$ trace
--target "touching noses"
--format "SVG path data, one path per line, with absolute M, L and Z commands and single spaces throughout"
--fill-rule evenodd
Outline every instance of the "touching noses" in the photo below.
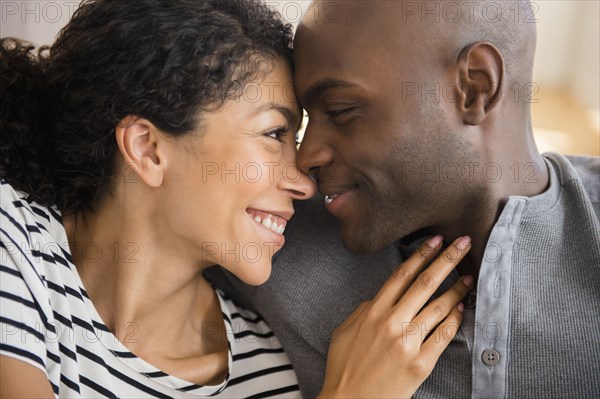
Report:
M 316 185 L 310 177 L 299 170 L 296 163 L 292 162 L 287 164 L 283 169 L 283 175 L 280 181 L 279 188 L 288 192 L 293 199 L 304 200 L 308 199 L 314 196 L 316 192 Z

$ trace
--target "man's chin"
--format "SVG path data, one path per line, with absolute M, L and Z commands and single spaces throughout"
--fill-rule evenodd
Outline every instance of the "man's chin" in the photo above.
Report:
M 395 239 L 390 240 L 389 238 L 386 240 L 376 238 L 371 232 L 365 231 L 358 231 L 342 226 L 341 233 L 342 242 L 345 248 L 352 253 L 361 255 L 376 252 L 382 249 L 388 245 L 396 241 Z

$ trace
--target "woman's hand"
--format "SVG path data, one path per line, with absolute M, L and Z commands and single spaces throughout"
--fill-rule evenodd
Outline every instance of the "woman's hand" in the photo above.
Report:
M 432 296 L 441 283 L 467 253 L 471 245 L 469 237 L 460 237 L 449 247 L 425 270 L 420 272 L 434 257 L 442 243 L 442 236 L 435 236 L 424 244 L 392 274 L 373 300 L 362 304 L 349 318 L 334 331 L 328 354 L 325 382 L 319 398 L 409 398 L 430 374 L 438 359 L 455 335 L 462 321 L 463 306 L 459 303 L 473 286 L 473 276 L 462 277 L 446 292 L 423 308 L 428 299 Z

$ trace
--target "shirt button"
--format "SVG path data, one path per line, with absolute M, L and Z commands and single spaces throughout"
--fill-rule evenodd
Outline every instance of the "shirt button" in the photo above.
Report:
M 500 360 L 500 356 L 498 352 L 496 350 L 492 349 L 488 349 L 483 352 L 482 357 L 483 362 L 487 365 L 490 366 L 496 365 L 499 361 Z
M 476 294 L 472 292 L 468 294 L 464 301 L 464 307 L 467 309 L 474 309 L 476 306 Z

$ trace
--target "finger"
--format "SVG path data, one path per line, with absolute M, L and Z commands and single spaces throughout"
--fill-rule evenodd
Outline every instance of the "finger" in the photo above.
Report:
M 376 296 L 373 301 L 373 306 L 378 309 L 388 309 L 394 306 L 411 285 L 418 274 L 436 255 L 442 243 L 442 236 L 436 235 L 421 245 L 418 250 L 414 253 L 396 269 L 384 284 Z
M 422 345 L 420 354 L 425 364 L 429 364 L 433 367 L 443 352 L 456 335 L 463 320 L 463 307 L 462 302 L 452 310 L 448 316 L 436 329 Z
M 429 304 L 414 318 L 413 322 L 426 331 L 432 331 L 440 324 L 468 293 L 473 286 L 474 280 L 473 276 L 464 276 L 457 281 L 451 288 L 438 298 L 433 301 Z M 420 338 L 425 339 L 424 334 Z
M 471 246 L 471 239 L 467 236 L 459 238 L 440 255 L 426 270 L 421 273 L 399 301 L 394 310 L 394 314 L 398 317 L 400 322 L 412 321 L 415 316 L 427 301 L 435 292 L 448 275 L 465 256 Z

